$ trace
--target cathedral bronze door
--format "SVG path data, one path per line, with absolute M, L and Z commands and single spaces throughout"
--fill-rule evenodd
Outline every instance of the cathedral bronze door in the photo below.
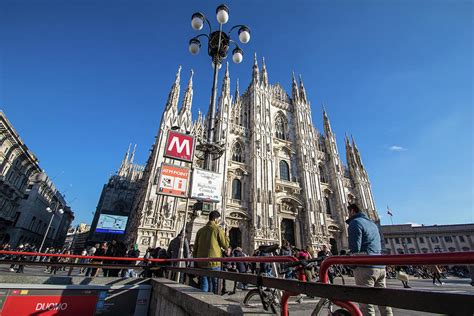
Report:
M 294 221 L 290 219 L 284 218 L 281 222 L 281 239 L 283 240 L 287 240 L 293 247 L 295 244 L 295 225 Z
M 233 227 L 235 228 L 231 228 L 229 232 L 230 245 L 232 249 L 236 248 L 237 247 L 242 247 L 242 234 L 239 228 Z

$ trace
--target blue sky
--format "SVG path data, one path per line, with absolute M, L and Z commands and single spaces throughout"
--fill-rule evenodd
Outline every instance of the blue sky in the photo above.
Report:
M 345 160 L 344 133 L 354 135 L 370 177 L 376 204 L 384 224 L 391 223 L 385 211 L 388 204 L 392 210 L 394 223 L 442 224 L 474 222 L 473 199 L 473 7 L 472 1 L 274 1 L 228 1 L 230 20 L 228 25 L 245 24 L 252 29 L 252 40 L 244 46 L 244 60 L 241 65 L 230 64 L 232 90 L 238 77 L 242 92 L 250 81 L 254 52 L 265 59 L 271 83 L 279 83 L 291 93 L 291 71 L 301 74 L 312 106 L 314 124 L 322 131 L 321 103 L 325 104 L 338 141 L 341 158 Z M 69 0 L 19 1 L 5 0 L 0 2 L 0 106 L 28 146 L 38 157 L 41 165 L 65 194 L 76 214 L 76 222 L 90 222 L 103 186 L 116 170 L 130 141 L 138 144 L 136 161 L 144 164 L 156 134 L 164 104 L 178 66 L 183 65 L 182 84 L 186 84 L 191 67 L 195 71 L 193 112 L 207 109 L 210 95 L 212 71 L 210 60 L 204 49 L 199 56 L 191 56 L 187 50 L 188 40 L 197 34 L 189 25 L 192 12 L 203 11 L 216 28 L 215 9 L 220 1 L 107 1 Z

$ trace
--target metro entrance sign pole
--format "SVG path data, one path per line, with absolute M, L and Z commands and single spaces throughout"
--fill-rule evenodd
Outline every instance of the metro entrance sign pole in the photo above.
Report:
M 183 258 L 185 234 L 187 224 L 189 200 L 189 181 L 191 172 L 193 168 L 193 161 L 195 141 L 194 136 L 187 134 L 185 134 L 172 130 L 168 132 L 164 155 L 165 157 L 190 163 L 191 165 L 189 169 L 172 165 L 162 165 L 160 173 L 159 193 L 166 194 L 166 192 L 160 188 L 168 186 L 174 188 L 170 190 L 178 188 L 181 192 L 176 192 L 178 195 L 173 194 L 176 198 L 180 197 L 186 199 L 183 228 L 180 232 L 180 243 L 178 256 L 179 260 Z M 175 178 L 179 176 L 179 169 L 186 169 L 188 173 L 185 181 L 184 175 L 181 175 L 181 180 Z M 164 175 L 164 171 L 163 167 L 167 167 L 169 169 L 177 169 L 174 173 L 171 171 Z M 176 276 L 178 283 L 180 278 L 180 273 L 178 272 Z M 179 262 L 179 267 L 182 267 L 183 262 Z M 164 177 L 168 177 L 165 181 Z M 170 196 L 169 191 L 167 191 Z

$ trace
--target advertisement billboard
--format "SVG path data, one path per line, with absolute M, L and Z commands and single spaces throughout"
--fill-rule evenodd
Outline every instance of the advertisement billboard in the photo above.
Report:
M 181 133 L 176 131 L 170 130 L 168 133 L 167 139 L 164 156 L 170 158 L 190 162 L 192 162 L 193 157 L 194 145 L 194 137 L 191 135 Z
M 125 233 L 126 225 L 128 220 L 128 216 L 123 216 L 108 214 L 100 214 L 96 229 L 96 232 L 101 233 L 106 233 L 123 234 Z
M 194 198 L 198 200 L 207 201 L 218 202 L 221 200 L 222 180 L 222 174 L 196 168 L 193 171 L 193 177 L 191 189 L 191 198 Z
M 158 185 L 158 194 L 169 195 L 179 197 L 186 198 L 188 194 L 188 185 L 190 172 L 190 168 L 181 167 L 173 165 L 166 164 L 162 164 L 161 168 L 160 177 Z

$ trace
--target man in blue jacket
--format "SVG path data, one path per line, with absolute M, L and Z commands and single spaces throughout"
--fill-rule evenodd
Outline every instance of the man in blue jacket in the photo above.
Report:
M 359 208 L 356 204 L 348 204 L 349 219 L 345 222 L 348 224 L 348 231 L 349 247 L 352 255 L 377 255 L 381 254 L 381 243 L 380 234 L 377 225 L 366 216 Z M 353 270 L 356 285 L 370 287 L 386 287 L 386 275 L 385 266 L 356 266 Z M 360 308 L 363 315 L 375 315 L 375 310 L 373 305 L 360 303 Z M 380 315 L 393 315 L 391 307 L 379 306 Z

